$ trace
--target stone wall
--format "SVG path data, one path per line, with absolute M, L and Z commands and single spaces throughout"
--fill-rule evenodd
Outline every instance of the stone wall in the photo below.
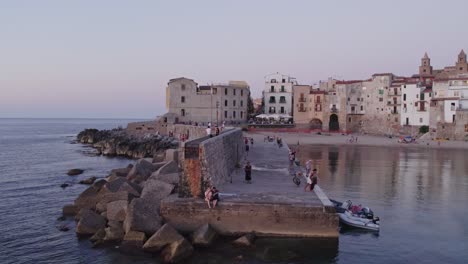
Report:
M 221 201 L 221 205 L 215 209 L 208 209 L 203 200 L 194 198 L 190 199 L 174 199 L 174 197 L 169 197 L 161 202 L 161 214 L 165 221 L 178 230 L 185 233 L 191 233 L 204 224 L 209 223 L 216 231 L 222 235 L 237 235 L 245 233 L 254 232 L 260 236 L 314 237 L 319 237 L 338 238 L 338 217 L 336 213 L 326 211 L 323 206 L 310 206 L 303 204 L 254 203 L 248 202 L 239 202 Z
M 456 113 L 456 120 L 455 125 L 454 138 L 455 140 L 459 140 L 468 141 L 468 110 L 458 110 Z
M 127 126 L 127 133 L 138 137 L 143 136 L 147 134 L 155 134 L 159 132 L 162 135 L 169 135 L 169 132 L 172 132 L 175 138 L 180 138 L 180 135 L 183 134 L 188 135 L 190 140 L 195 139 L 206 136 L 206 127 L 189 125 L 164 123 L 163 121 L 159 120 L 155 120 L 153 121 L 139 122 L 129 123 Z
M 210 138 L 201 138 L 184 143 L 180 152 L 179 159 L 181 162 L 182 173 L 179 185 L 179 197 L 202 197 L 204 189 L 209 185 L 213 185 L 221 188 L 224 183 L 230 180 L 230 176 L 236 165 L 240 162 L 244 155 L 244 147 L 242 131 L 238 127 L 224 132 L 217 136 Z

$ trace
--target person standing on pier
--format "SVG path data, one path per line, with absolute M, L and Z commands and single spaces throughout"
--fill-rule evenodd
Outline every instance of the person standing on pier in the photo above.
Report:
M 245 182 L 250 184 L 251 182 L 251 174 L 252 168 L 249 161 L 247 161 L 247 163 L 244 169 L 245 171 Z
M 310 177 L 311 178 L 311 182 L 310 191 L 313 191 L 315 186 L 316 185 L 317 185 L 318 180 L 317 169 L 314 169 Z

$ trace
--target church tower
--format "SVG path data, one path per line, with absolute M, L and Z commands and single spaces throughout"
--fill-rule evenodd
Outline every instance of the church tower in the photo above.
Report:
M 458 59 L 456 63 L 456 71 L 459 73 L 468 73 L 468 69 L 467 56 L 465 53 L 463 49 L 462 49 L 458 56 Z
M 419 75 L 422 76 L 428 76 L 432 75 L 432 71 L 433 69 L 431 65 L 430 64 L 430 59 L 427 54 L 427 52 L 426 52 L 421 60 L 421 66 L 419 66 Z

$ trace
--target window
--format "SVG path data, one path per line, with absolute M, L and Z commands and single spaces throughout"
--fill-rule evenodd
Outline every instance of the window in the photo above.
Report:
M 281 92 L 285 92 L 285 86 L 283 84 L 281 87 Z
M 416 94 L 416 98 L 419 98 L 419 94 Z
M 283 114 L 285 113 L 284 108 L 285 107 L 281 107 L 280 109 L 280 113 Z
M 420 123 L 423 123 L 423 118 L 421 118 L 419 119 Z
M 236 93 L 236 89 L 233 89 L 233 94 L 235 97 Z
M 243 90 L 241 90 L 241 96 L 243 96 Z
M 186 115 L 185 110 L 186 109 L 181 109 L 181 116 L 185 116 Z
M 224 118 L 228 119 L 227 118 L 228 114 L 228 111 L 224 111 Z
M 225 95 L 228 95 L 228 90 L 229 89 L 225 88 Z
M 426 73 L 426 69 L 424 69 L 423 72 Z
M 243 111 L 241 111 L 240 114 L 240 118 L 243 119 Z
M 348 97 L 347 99 L 348 103 L 350 101 L 350 97 Z
M 181 84 L 181 90 L 184 91 L 185 91 L 186 87 L 185 84 Z
M 363 110 L 363 106 L 361 104 L 360 109 L 362 112 Z
M 383 98 L 381 96 L 379 99 L 380 102 L 383 102 Z
M 432 93 L 429 93 L 429 97 L 432 97 Z
M 270 96 L 269 103 L 276 103 L 275 97 L 274 96 Z
M 240 101 L 240 106 L 243 107 L 243 100 Z
M 285 83 L 285 79 L 282 79 L 282 83 Z
M 349 117 L 348 120 L 348 122 L 351 122 L 351 117 Z
M 354 112 L 355 111 L 355 107 L 353 105 L 351 108 L 351 112 Z
M 185 103 L 185 96 L 181 96 L 181 103 Z
M 233 100 L 233 105 L 235 108 L 236 104 L 236 100 Z
M 425 100 L 424 97 L 424 93 L 421 93 L 420 98 L 421 100 Z
M 274 87 L 273 84 L 270 88 L 270 92 L 274 92 Z
M 227 108 L 228 104 L 228 100 L 225 100 L 225 104 L 224 104 Z
M 235 120 L 236 116 L 236 111 L 233 111 L 233 117 Z
M 406 94 L 403 94 L 403 101 L 406 101 Z
M 282 103 L 286 103 L 286 99 L 285 96 L 280 96 L 280 101 L 278 102 Z
M 320 103 L 320 96 L 317 96 L 316 98 L 316 102 L 319 103 Z

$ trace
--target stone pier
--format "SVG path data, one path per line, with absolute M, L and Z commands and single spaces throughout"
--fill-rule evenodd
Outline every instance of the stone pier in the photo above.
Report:
M 240 163 L 241 167 L 233 166 L 240 161 L 235 160 L 232 152 L 239 152 L 238 148 L 239 142 L 244 149 L 244 144 L 239 136 L 240 131 L 232 131 L 223 135 L 218 139 L 205 139 L 212 142 L 210 147 L 203 147 L 203 139 L 195 144 L 185 144 L 193 150 L 180 151 L 189 158 L 190 166 L 183 164 L 185 172 L 180 181 L 191 182 L 191 192 L 181 187 L 182 195 L 172 195 L 161 202 L 161 214 L 166 221 L 180 231 L 189 233 L 205 223 L 210 223 L 221 235 L 236 235 L 250 232 L 254 232 L 261 236 L 312 237 L 338 238 L 338 218 L 332 205 L 325 193 L 318 185 L 313 192 L 305 192 L 303 188 L 305 181 L 298 187 L 293 183 L 291 173 L 302 168 L 294 166 L 289 166 L 287 146 L 279 147 L 274 142 L 264 142 L 263 137 L 256 135 L 248 135 L 254 138 L 254 145 L 249 144 L 250 151 L 242 156 Z M 218 207 L 210 210 L 200 195 L 204 193 L 200 189 L 210 183 L 215 184 L 221 193 L 221 200 Z M 252 175 L 253 181 L 250 185 L 244 182 L 243 166 L 247 160 L 251 162 L 253 168 Z M 199 155 L 203 155 L 203 160 L 200 156 L 193 158 L 195 145 L 199 146 Z M 209 151 L 218 151 L 226 147 L 227 154 L 217 153 L 205 153 Z M 210 175 L 210 173 L 220 173 L 223 175 Z M 194 171 L 195 166 L 200 169 Z M 211 181 L 216 178 L 216 182 Z

